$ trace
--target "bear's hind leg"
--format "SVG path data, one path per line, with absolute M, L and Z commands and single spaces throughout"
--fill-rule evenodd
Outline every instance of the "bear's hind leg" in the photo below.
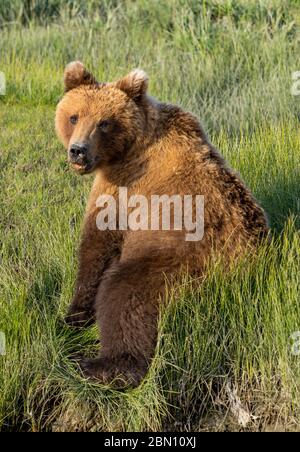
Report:
M 129 386 L 137 386 L 145 375 L 155 350 L 157 334 L 158 308 L 159 296 L 164 292 L 165 282 L 165 277 L 161 269 L 146 267 L 144 262 L 134 261 L 136 262 L 118 263 L 106 272 L 100 285 L 96 302 L 96 314 L 100 329 L 101 343 L 101 349 L 99 357 L 95 359 L 83 359 L 80 364 L 84 374 L 87 378 L 97 379 L 100 383 L 113 383 L 116 388 L 123 388 Z

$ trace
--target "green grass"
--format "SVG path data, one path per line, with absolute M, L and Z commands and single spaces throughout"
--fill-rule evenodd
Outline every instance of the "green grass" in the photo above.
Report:
M 0 6 L 0 69 L 7 77 L 7 95 L 0 98 L 0 313 L 0 330 L 7 335 L 7 355 L 0 358 L 0 430 L 103 430 L 107 431 L 241 429 L 234 412 L 232 394 L 252 416 L 246 429 L 271 429 L 300 430 L 300 357 L 292 356 L 290 335 L 300 329 L 299 289 L 300 285 L 299 189 L 300 185 L 299 168 L 300 147 L 299 136 L 300 99 L 290 94 L 292 72 L 299 70 L 299 14 L 296 1 L 145 1 L 62 2 L 58 0 L 24 2 L 3 0 Z M 170 291 L 170 306 L 162 315 L 159 341 L 155 359 L 146 380 L 135 390 L 120 392 L 84 381 L 70 357 L 78 351 L 93 354 L 97 349 L 97 329 L 77 332 L 64 325 L 63 320 L 72 292 L 76 270 L 76 252 L 85 202 L 93 179 L 77 177 L 69 171 L 63 149 L 56 139 L 53 124 L 55 105 L 62 93 L 61 79 L 64 64 L 78 58 L 86 62 L 102 81 L 114 79 L 138 65 L 150 74 L 150 92 L 160 99 L 177 103 L 197 114 L 207 129 L 213 142 L 247 183 L 268 213 L 273 233 L 273 242 L 267 247 L 262 246 L 256 262 L 242 262 L 225 277 L 221 263 L 212 268 L 202 285 L 188 280 Z

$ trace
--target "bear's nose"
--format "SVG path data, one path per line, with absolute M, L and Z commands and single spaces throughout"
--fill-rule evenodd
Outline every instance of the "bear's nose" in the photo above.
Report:
M 87 155 L 88 148 L 86 144 L 79 144 L 75 143 L 77 144 L 73 144 L 70 149 L 70 157 L 72 161 L 75 161 L 81 158 L 85 157 L 86 153 Z

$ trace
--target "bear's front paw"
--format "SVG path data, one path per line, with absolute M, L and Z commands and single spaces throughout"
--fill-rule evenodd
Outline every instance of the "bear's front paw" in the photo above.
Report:
M 106 358 L 89 359 L 85 358 L 80 361 L 80 366 L 82 370 L 84 377 L 91 379 L 103 384 L 111 384 L 116 389 L 124 389 L 130 387 L 134 387 L 138 386 L 145 375 L 147 371 L 147 367 L 144 365 L 139 366 L 137 362 L 133 368 L 131 359 L 128 363 L 121 363 L 125 359 L 113 360 Z M 119 364 L 115 363 L 119 361 Z
M 93 324 L 94 322 L 94 313 L 89 311 L 80 311 L 70 310 L 65 318 L 65 322 L 69 325 L 73 327 L 80 328 L 87 327 Z

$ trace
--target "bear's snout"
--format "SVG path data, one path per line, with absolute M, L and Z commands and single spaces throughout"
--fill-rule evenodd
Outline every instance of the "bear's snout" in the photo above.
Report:
M 69 156 L 72 163 L 77 163 L 81 160 L 85 159 L 87 155 L 88 150 L 88 146 L 85 144 L 73 144 L 70 148 L 69 152 Z
M 88 155 L 89 149 L 88 145 L 84 143 L 76 143 L 72 144 L 69 150 L 69 159 L 71 163 L 71 164 L 82 167 L 83 168 L 87 167 L 89 163 Z

